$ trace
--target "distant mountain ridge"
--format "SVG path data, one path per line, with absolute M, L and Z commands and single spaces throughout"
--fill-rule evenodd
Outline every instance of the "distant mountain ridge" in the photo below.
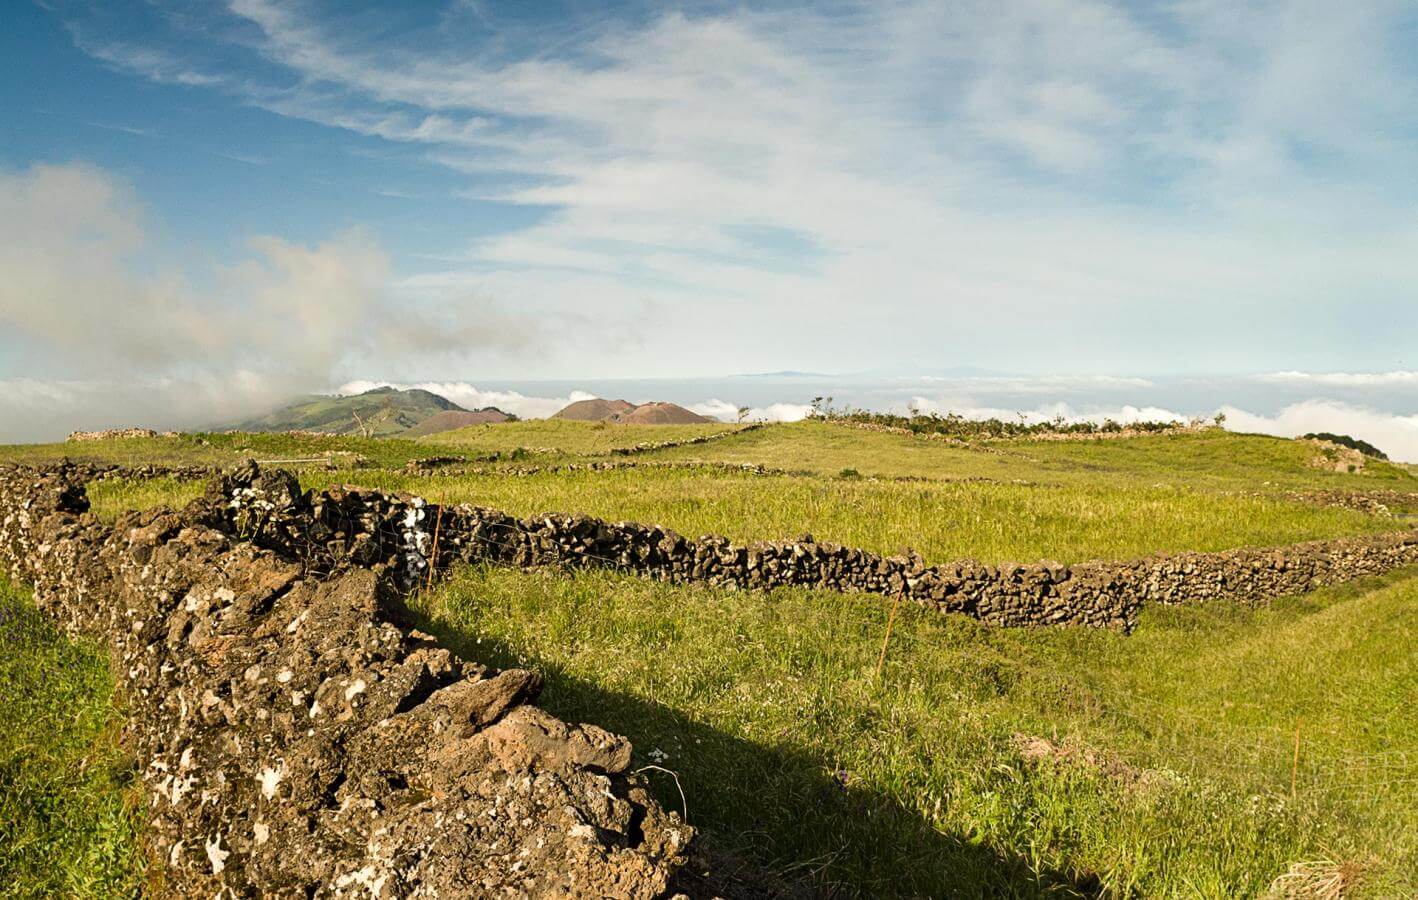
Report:
M 493 407 L 471 411 L 435 393 L 418 388 L 403 390 L 385 386 L 350 396 L 311 396 L 271 413 L 231 426 L 228 430 L 262 432 L 308 431 L 332 434 L 370 437 L 419 436 L 471 424 L 508 421 L 509 416 Z

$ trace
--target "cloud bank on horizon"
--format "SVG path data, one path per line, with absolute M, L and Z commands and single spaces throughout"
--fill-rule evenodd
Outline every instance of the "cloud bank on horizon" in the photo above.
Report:
M 1321 431 L 1347 433 L 1371 441 L 1397 460 L 1418 462 L 1418 415 L 1388 412 L 1365 401 L 1377 399 L 1358 373 L 1314 373 L 1313 378 L 1335 378 L 1347 388 L 1345 399 L 1317 398 L 1288 402 L 1272 392 L 1268 374 L 1220 381 L 1211 378 L 1158 380 L 1111 377 L 1042 376 L 857 378 L 838 382 L 836 404 L 903 413 L 910 411 L 1034 422 L 1055 420 L 1100 422 L 1183 421 L 1225 414 L 1228 429 L 1287 437 Z M 271 407 L 269 384 L 258 378 L 230 380 L 188 379 L 171 381 L 141 379 L 53 381 L 0 378 L 0 441 L 59 439 L 76 426 L 99 428 L 139 424 L 159 428 L 213 428 Z M 755 386 L 749 398 L 731 392 L 744 390 L 740 379 L 709 379 L 679 383 L 670 391 L 652 382 L 628 382 L 609 392 L 574 388 L 557 393 L 538 393 L 534 382 L 522 389 L 510 386 L 485 387 L 456 381 L 401 382 L 363 379 L 324 389 L 327 393 L 351 395 L 382 386 L 428 389 L 472 410 L 491 405 L 524 418 L 546 418 L 574 401 L 613 395 L 639 402 L 668 399 L 725 422 L 737 421 L 742 407 L 747 421 L 790 422 L 806 419 L 813 407 L 802 400 L 815 391 L 800 384 Z M 1413 406 L 1410 372 L 1378 373 L 1378 384 L 1402 384 L 1396 405 Z M 1262 389 L 1250 410 L 1215 398 L 1246 393 L 1247 386 Z M 1145 402 L 1144 397 L 1164 395 L 1172 405 Z
M 1412 337 L 1418 330 L 1417 70 L 1410 53 L 1418 9 L 1403 0 L 1140 4 L 1094 0 L 1022 0 L 1002 16 L 995 3 L 659 4 L 466 3 L 56 0 L 9 12 L 0 45 L 19 73 L 0 88 L 0 346 L 1 414 L 49 409 L 45 432 L 106 416 L 161 416 L 195 424 L 234 417 L 295 391 L 323 390 L 369 373 L 405 382 L 714 374 L 778 369 L 911 371 L 958 364 L 1059 375 L 1029 381 L 1041 411 L 1088 373 L 1264 372 L 1277 392 L 1310 391 L 1304 416 L 1370 406 L 1365 390 L 1379 391 L 1397 440 L 1414 411 Z M 926 400 L 985 408 L 1010 386 L 984 381 L 923 395 Z M 1135 392 L 1109 409 L 1148 405 L 1149 378 L 1103 375 L 1086 390 Z M 803 397 L 756 404 L 785 417 Z
M 842 400 L 850 406 L 867 391 L 884 389 L 885 400 L 872 407 L 896 413 L 955 414 L 971 419 L 1021 419 L 1029 423 L 1055 421 L 1104 423 L 1108 419 L 1124 424 L 1210 419 L 1221 413 L 1227 429 L 1289 438 L 1316 432 L 1346 433 L 1369 440 L 1396 460 L 1418 462 L 1418 414 L 1404 415 L 1377 410 L 1354 401 L 1314 399 L 1285 404 L 1273 414 L 1256 413 L 1228 403 L 1194 406 L 1182 411 L 1161 406 L 1110 402 L 1086 385 L 1104 384 L 1123 391 L 1159 387 L 1154 381 L 1139 378 L 1051 376 L 1007 376 L 948 379 L 936 375 L 910 379 L 925 384 L 950 383 L 954 389 L 975 390 L 976 394 L 901 395 L 898 378 L 856 385 Z M 358 379 L 340 386 L 332 392 L 347 396 L 383 386 L 429 390 L 473 410 L 491 405 L 524 418 L 546 418 L 573 402 L 602 396 L 589 390 L 572 390 L 560 396 L 543 396 L 505 389 L 483 389 L 465 382 L 403 383 Z M 738 421 L 742 408 L 744 421 L 795 422 L 809 417 L 813 405 L 788 401 L 742 405 L 714 397 L 698 401 L 678 397 L 692 411 L 728 422 Z M 1353 373 L 1311 373 L 1306 378 L 1349 386 L 1379 383 L 1415 384 L 1417 373 L 1395 372 L 1362 378 Z M 1011 407 L 988 404 L 991 388 L 1022 398 L 1058 391 L 1061 384 L 1075 384 L 1075 402 L 1058 401 Z M 1273 377 L 1264 373 L 1248 379 L 1263 385 Z M 627 399 L 639 403 L 665 396 L 636 396 Z M 1282 373 L 1289 378 L 1304 373 Z

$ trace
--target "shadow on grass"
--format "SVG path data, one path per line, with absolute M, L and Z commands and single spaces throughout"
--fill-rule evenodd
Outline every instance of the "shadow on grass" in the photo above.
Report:
M 667 706 L 622 692 L 609 690 L 570 674 L 551 660 L 520 657 L 507 645 L 420 613 L 401 610 L 405 622 L 437 636 L 443 645 L 467 660 L 501 668 L 533 667 L 547 682 L 538 703 L 549 712 L 569 720 L 590 722 L 628 737 L 636 747 L 635 769 L 655 763 L 679 776 L 652 769 L 645 772 L 666 808 L 687 810 L 689 822 L 700 830 L 698 855 L 675 888 L 693 898 L 804 897 L 1096 897 L 1103 889 L 1095 873 L 1039 870 L 1023 858 L 938 831 L 927 820 L 892 797 L 853 784 L 850 773 L 835 771 L 830 761 L 801 751 L 753 743 L 692 719 Z M 663 762 L 651 750 L 669 752 Z

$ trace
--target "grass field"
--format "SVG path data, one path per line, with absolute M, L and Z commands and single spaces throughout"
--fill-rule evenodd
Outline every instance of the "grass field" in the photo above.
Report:
M 663 803 L 687 811 L 715 851 L 804 887 L 842 896 L 1258 896 L 1291 867 L 1316 878 L 1344 871 L 1352 895 L 1381 898 L 1418 895 L 1418 719 L 1410 699 L 1418 692 L 1418 571 L 1277 601 L 1269 608 L 1147 609 L 1132 636 L 1088 630 L 990 630 L 971 620 L 902 608 L 880 679 L 875 673 L 889 610 L 878 598 L 794 590 L 762 594 L 663 584 L 603 571 L 514 571 L 469 566 L 410 602 L 422 625 L 477 662 L 534 667 L 549 678 L 542 702 L 555 713 L 630 735 L 641 759 L 678 773 L 649 772 Z M 1418 491 L 1418 480 L 1401 466 L 1372 463 L 1359 475 L 1311 468 L 1309 445 L 1223 432 L 1079 442 L 1013 441 L 972 447 L 817 423 L 777 426 L 635 457 L 647 461 L 756 463 L 803 474 L 758 476 L 705 467 L 622 469 L 598 472 L 408 476 L 405 461 L 445 453 L 516 455 L 517 448 L 554 448 L 514 464 L 605 458 L 613 447 L 709 432 L 530 422 L 465 429 L 444 442 L 226 435 L 0 449 L 0 459 L 36 460 L 65 454 L 124 462 L 233 462 L 242 457 L 300 458 L 349 449 L 370 464 L 333 473 L 306 468 L 306 486 L 351 482 L 518 512 L 577 511 L 748 540 L 802 535 L 892 552 L 910 544 L 930 559 L 1072 560 L 1269 544 L 1414 526 L 1411 522 L 1285 500 L 1285 491 L 1326 489 Z M 113 743 L 115 715 L 101 655 L 59 638 L 16 591 L 0 587 L 0 895 L 131 895 L 140 876 L 125 795 L 130 777 Z M 99 514 L 191 499 L 203 486 L 160 479 L 95 483 L 89 493 Z
M 910 476 L 928 478 L 984 478 L 1119 485 L 1166 484 L 1213 490 L 1297 489 L 1323 486 L 1355 489 L 1402 486 L 1418 491 L 1418 482 L 1400 465 L 1373 460 L 1361 474 L 1325 472 L 1307 465 L 1316 452 L 1309 444 L 1264 436 L 1240 434 L 1214 429 L 1182 434 L 1129 437 L 1125 439 L 1060 441 L 1024 440 L 982 442 L 966 447 L 915 436 L 867 431 L 843 425 L 807 421 L 764 428 L 710 443 L 656 451 L 649 458 L 668 460 L 753 463 L 779 468 L 835 475 L 850 467 L 865 476 Z
M 1322 859 L 1362 875 L 1365 896 L 1413 896 L 1418 818 L 1411 800 L 1418 777 L 1418 715 L 1410 703 L 1418 678 L 1412 646 L 1418 635 L 1418 577 L 1408 575 L 1289 600 L 1259 613 L 1226 607 L 1148 611 L 1133 637 L 1088 630 L 992 631 L 966 619 L 903 608 L 882 678 L 873 675 L 888 614 L 879 601 L 797 590 L 758 595 L 660 584 L 603 572 L 565 574 L 472 568 L 414 603 L 428 627 L 474 660 L 535 668 L 549 676 L 542 703 L 560 716 L 596 722 L 631 737 L 641 758 L 677 772 L 686 797 L 668 776 L 655 774 L 660 800 L 687 813 L 720 847 L 767 865 L 785 878 L 852 896 L 1030 896 L 1074 886 L 1120 896 L 1254 897 L 1294 863 Z M 1074 753 L 1030 764 L 1016 748 L 1015 734 L 1046 737 Z M 1301 753 L 1290 793 L 1295 727 L 1301 728 Z
M 1095 558 L 1133 558 L 1153 553 L 1272 545 L 1400 528 L 1407 521 L 1372 517 L 1354 511 L 1270 498 L 1219 494 L 1170 486 L 1028 485 L 969 482 L 904 482 L 750 475 L 709 470 L 629 469 L 604 472 L 578 471 L 506 477 L 493 474 L 426 478 L 388 471 L 366 470 L 335 477 L 315 471 L 301 477 L 306 486 L 317 487 L 353 480 L 362 486 L 412 492 L 444 502 L 469 502 L 524 515 L 566 511 L 659 524 L 688 535 L 723 534 L 740 541 L 795 538 L 808 531 L 816 538 L 893 554 L 909 545 L 934 562 L 973 558 L 993 563 L 1051 558 L 1065 563 Z M 90 493 L 96 511 L 110 518 L 123 509 L 182 504 L 201 492 L 202 484 L 161 479 L 148 482 L 108 481 L 93 486 Z
M 1345 510 L 1250 497 L 1224 496 L 1169 487 L 1122 489 L 1073 485 L 1051 487 L 986 483 L 912 483 L 741 475 L 720 472 L 652 469 L 538 474 L 524 477 L 471 476 L 422 481 L 398 474 L 362 473 L 360 481 L 371 486 L 422 492 L 434 498 L 477 503 L 524 515 L 561 511 L 659 524 L 689 535 L 722 534 L 740 541 L 795 538 L 807 531 L 817 538 L 889 553 L 911 545 L 929 560 L 944 561 L 972 557 L 990 562 L 1135 557 L 1158 551 L 1216 550 L 1245 545 L 1269 545 L 1398 527 L 1395 522 Z
M 606 454 L 617 448 L 630 448 L 642 443 L 678 441 L 733 431 L 741 427 L 719 423 L 684 425 L 622 425 L 600 422 L 593 423 L 554 419 L 470 426 L 421 438 L 419 442 L 453 452 L 477 453 L 511 453 L 520 448 L 526 450 L 554 450 L 558 456 L 582 456 Z
M 114 742 L 121 718 L 112 701 L 113 687 L 105 653 L 92 644 L 71 642 L 53 628 L 22 593 L 0 578 L 0 898 L 84 897 L 97 899 L 136 896 L 142 874 L 136 847 L 137 814 L 127 800 L 134 773 Z
M 0 462 L 36 463 L 52 461 L 67 457 L 74 460 L 133 465 L 144 463 L 233 465 L 245 459 L 272 460 L 316 458 L 328 453 L 361 455 L 373 465 L 401 466 L 410 459 L 435 455 L 436 451 L 409 440 L 255 433 L 213 433 L 209 434 L 185 434 L 172 437 L 132 438 L 87 442 L 0 446 Z

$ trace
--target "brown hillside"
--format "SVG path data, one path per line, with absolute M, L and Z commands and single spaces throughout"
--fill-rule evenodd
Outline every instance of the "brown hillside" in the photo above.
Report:
M 617 414 L 635 409 L 635 405 L 623 400 L 607 400 L 596 398 L 572 403 L 552 416 L 554 418 L 582 421 L 604 421 Z
M 612 416 L 610 420 L 619 424 L 657 425 L 674 424 L 691 424 L 710 423 L 716 420 L 695 413 L 679 405 L 666 402 L 650 402 Z
M 403 432 L 399 437 L 420 437 L 472 425 L 485 424 L 496 424 L 508 421 L 509 416 L 492 406 L 476 411 L 451 410 L 437 413 Z

